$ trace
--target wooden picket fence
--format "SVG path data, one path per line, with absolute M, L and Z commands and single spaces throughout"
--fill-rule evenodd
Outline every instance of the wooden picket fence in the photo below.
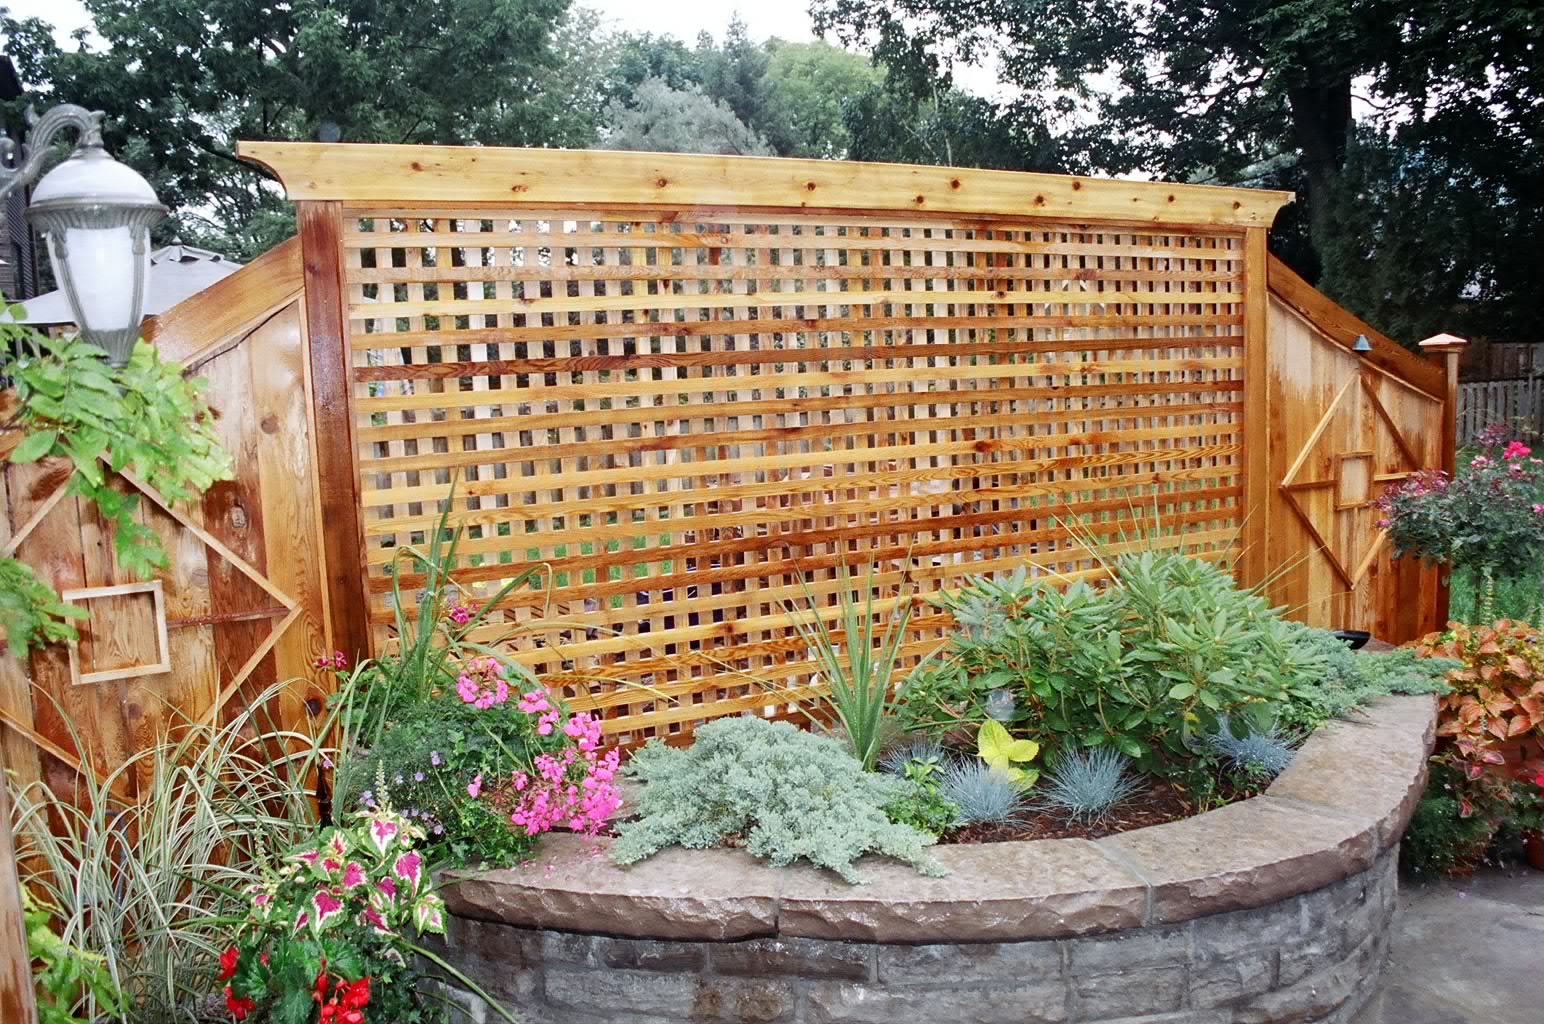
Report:
M 1493 424 L 1505 425 L 1521 432 L 1544 432 L 1544 376 L 1530 378 L 1465 382 L 1460 385 L 1457 418 L 1457 433 L 1460 445 L 1471 444 L 1482 430 Z
M 906 654 L 919 658 L 949 625 L 924 599 L 971 577 L 1025 567 L 1056 580 L 1098 576 L 1103 554 L 1149 544 L 1225 561 L 1304 620 L 1407 640 L 1443 620 L 1445 604 L 1435 573 L 1390 558 L 1370 503 L 1385 484 L 1452 462 L 1457 350 L 1439 344 L 1444 364 L 1412 355 L 1324 298 L 1266 252 L 1266 232 L 1286 193 L 944 168 L 655 154 L 261 143 L 241 151 L 276 172 L 296 204 L 300 236 L 160 318 L 149 334 L 164 353 L 203 374 L 238 476 L 190 508 L 168 508 L 146 493 L 141 515 L 173 555 L 171 570 L 149 586 L 121 576 L 93 511 L 63 492 L 56 467 L 7 467 L 0 541 L 92 613 L 81 649 L 0 665 L 0 754 L 23 782 L 41 778 L 65 793 L 76 771 L 105 771 L 150 741 L 177 714 L 218 719 L 275 680 L 296 679 L 271 711 L 277 725 L 306 729 L 332 687 L 314 660 L 337 649 L 352 658 L 388 652 L 396 555 L 427 540 L 442 511 L 463 533 L 458 578 L 473 597 L 535 567 L 541 582 L 517 589 L 483 631 L 580 708 L 597 710 L 613 743 L 686 739 L 701 721 L 736 712 L 787 713 L 819 686 L 787 610 L 834 618 L 844 573 L 874 571 L 886 601 L 918 601 Z M 406 572 L 394 581 L 412 599 L 419 580 Z

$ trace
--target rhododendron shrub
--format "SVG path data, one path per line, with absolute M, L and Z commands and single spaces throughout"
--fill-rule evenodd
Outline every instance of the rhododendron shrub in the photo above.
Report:
M 220 960 L 219 985 L 227 1014 L 238 1023 L 250 1016 L 277 1024 L 402 1024 L 443 1019 L 439 1004 L 428 1000 L 414 967 L 419 950 L 413 937 L 444 932 L 444 905 L 434 889 L 419 843 L 424 837 L 423 829 L 398 813 L 384 808 L 357 817 L 356 826 L 326 829 L 315 841 L 284 856 L 281 866 L 248 889 L 249 911 Z

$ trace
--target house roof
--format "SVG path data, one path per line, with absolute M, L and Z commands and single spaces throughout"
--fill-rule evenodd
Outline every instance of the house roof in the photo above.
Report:
M 147 316 L 156 316 L 235 272 L 243 265 L 227 259 L 214 252 L 184 245 L 173 245 L 154 251 L 151 255 L 151 266 L 143 314 Z M 74 322 L 67 299 L 62 290 L 55 290 L 30 299 L 23 303 L 26 315 L 19 322 L 35 325 L 64 324 Z

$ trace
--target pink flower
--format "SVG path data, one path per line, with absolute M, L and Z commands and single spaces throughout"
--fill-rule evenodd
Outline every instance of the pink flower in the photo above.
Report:
M 457 694 L 465 704 L 471 704 L 479 710 L 484 710 L 506 702 L 509 697 L 509 687 L 504 678 L 504 669 L 497 660 L 490 658 L 472 659 L 458 679 Z
M 330 656 L 324 655 L 317 658 L 313 663 L 314 667 L 321 669 L 331 669 L 341 671 L 347 667 L 347 659 L 342 651 L 336 651 Z
M 1503 458 L 1508 461 L 1513 461 L 1518 459 L 1525 458 L 1531 455 L 1531 450 L 1528 446 L 1517 440 L 1513 440 L 1506 447 L 1503 452 Z
M 472 611 L 464 606 L 456 605 L 449 610 L 448 617 L 453 624 L 457 626 L 466 626 L 472 617 Z
M 483 778 L 480 772 L 466 788 L 468 795 L 473 799 L 479 798 L 482 786 Z

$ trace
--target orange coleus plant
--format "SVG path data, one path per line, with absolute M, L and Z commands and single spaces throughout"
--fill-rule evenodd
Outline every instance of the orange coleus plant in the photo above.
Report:
M 1442 698 L 1437 734 L 1447 739 L 1474 778 L 1483 765 L 1504 766 L 1513 774 L 1538 757 L 1539 738 L 1544 737 L 1544 656 L 1538 631 L 1524 624 L 1501 620 L 1490 626 L 1472 626 L 1454 623 L 1447 632 L 1430 634 L 1417 643 L 1419 652 L 1426 656 L 1450 658 L 1463 663 L 1446 677 L 1453 691 Z M 1515 751 L 1516 763 L 1508 765 L 1508 751 Z

